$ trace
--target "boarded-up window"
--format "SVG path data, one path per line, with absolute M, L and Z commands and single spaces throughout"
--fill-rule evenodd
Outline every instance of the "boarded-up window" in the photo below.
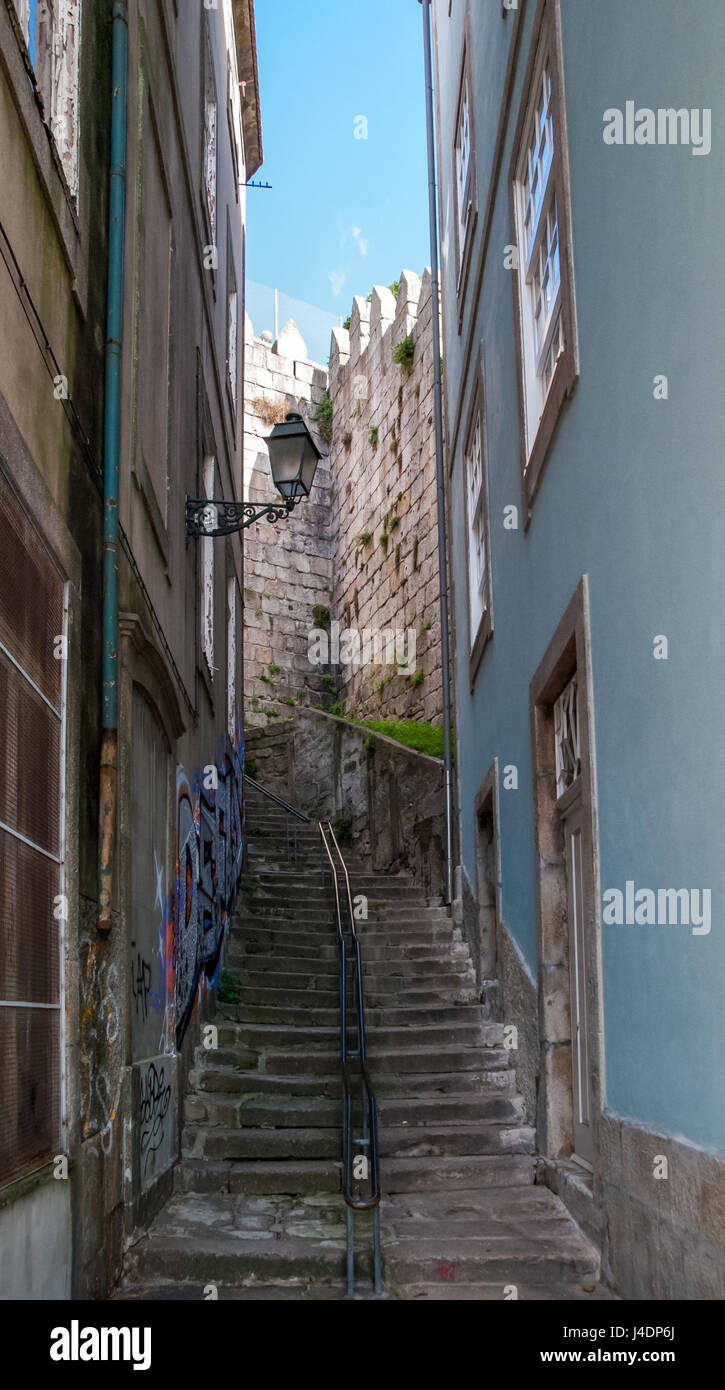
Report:
M 0 930 L 0 1183 L 43 1164 L 59 1151 L 61 1114 L 61 952 L 63 919 L 63 794 L 62 779 L 65 672 L 65 613 L 63 580 L 34 527 L 0 474 L 0 690 Z
M 165 529 L 167 522 L 168 459 L 168 434 L 172 249 L 172 215 L 159 136 L 150 91 L 146 88 L 144 102 L 142 200 L 139 224 L 141 248 L 139 280 L 137 374 L 138 390 L 138 448 L 142 455 L 143 467 L 136 467 L 142 486 L 147 492 L 149 478 L 153 489 L 153 499 L 149 499 L 153 518 Z
M 78 72 L 81 0 L 15 0 L 15 7 L 34 71 L 46 121 L 52 133 L 67 182 L 73 197 L 78 193 Z
M 203 167 L 204 187 L 211 243 L 216 246 L 217 210 L 217 146 L 218 108 L 214 66 L 208 24 L 205 27 L 203 54 L 204 58 L 203 99 L 204 103 L 203 148 Z
M 237 720 L 236 701 L 237 681 L 236 677 L 237 663 L 237 583 L 235 578 L 231 577 L 228 581 L 228 589 L 227 604 L 228 608 L 227 619 L 227 684 L 228 730 L 231 743 L 235 746 Z

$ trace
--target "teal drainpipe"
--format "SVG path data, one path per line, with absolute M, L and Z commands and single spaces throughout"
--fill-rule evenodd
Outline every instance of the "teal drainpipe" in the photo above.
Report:
M 118 555 L 119 527 L 118 500 L 120 431 L 126 156 L 126 95 L 128 52 L 128 13 L 126 0 L 114 0 L 112 38 L 112 85 L 107 320 L 105 359 L 103 622 L 102 643 L 102 739 L 100 763 L 99 842 L 98 858 L 99 930 L 108 933 L 112 924 L 114 850 L 116 835 L 118 715 Z

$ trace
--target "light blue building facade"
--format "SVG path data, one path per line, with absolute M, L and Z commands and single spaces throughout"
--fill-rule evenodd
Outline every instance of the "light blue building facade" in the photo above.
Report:
M 725 216 L 725 7 L 717 0 L 684 6 L 677 0 L 434 0 L 449 521 L 460 851 L 455 908 L 478 955 L 482 995 L 508 1025 L 541 1150 L 541 1178 L 561 1193 L 582 1225 L 601 1242 L 605 1269 L 628 1298 L 725 1297 L 725 742 L 723 738 L 725 545 L 725 275 L 721 258 Z

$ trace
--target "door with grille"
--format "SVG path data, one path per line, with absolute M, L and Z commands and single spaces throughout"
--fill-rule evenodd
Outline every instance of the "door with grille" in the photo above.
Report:
M 63 866 L 66 605 L 64 581 L 39 534 L 0 471 L 0 725 L 0 1077 L 0 1184 L 46 1164 L 62 1147 L 62 1071 L 63 1039 L 61 957 L 65 916 Z

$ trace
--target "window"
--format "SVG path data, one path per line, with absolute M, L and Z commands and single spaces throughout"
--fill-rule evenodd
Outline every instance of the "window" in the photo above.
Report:
M 212 537 L 205 536 L 201 538 L 202 558 L 202 595 L 201 630 L 202 649 L 211 679 L 213 680 L 214 666 L 214 541 Z M 214 496 L 215 466 L 214 456 L 205 456 L 203 468 L 204 497 L 211 500 Z
M 240 142 L 237 134 L 240 124 L 238 117 L 239 100 L 238 95 L 238 88 L 235 102 L 234 82 L 231 63 L 228 61 L 227 74 L 228 78 L 227 87 L 227 114 L 236 198 L 239 202 L 240 166 L 239 154 Z
M 62 1144 L 63 928 L 67 916 L 64 879 L 64 768 L 67 621 L 65 585 L 39 535 L 0 474 L 0 524 L 5 542 L 0 550 L 0 762 L 4 771 L 0 787 L 0 1065 L 3 1081 L 0 1097 L 0 1184 L 40 1167 L 58 1153 Z
M 576 673 L 568 683 L 556 701 L 554 707 L 554 728 L 556 763 L 556 794 L 558 799 L 569 789 L 581 774 L 581 760 L 579 726 L 579 702 L 578 683 Z
M 233 422 L 236 429 L 237 394 L 238 382 L 238 292 L 231 243 L 229 241 L 227 255 L 227 273 L 228 279 L 227 302 L 227 381 L 231 399 Z
M 479 383 L 470 420 L 464 455 L 465 494 L 470 648 L 471 658 L 471 680 L 475 675 L 485 646 L 492 632 L 488 521 L 487 484 L 485 462 L 482 392 Z
M 204 99 L 203 156 L 203 173 L 205 201 L 211 245 L 216 245 L 217 218 L 217 154 L 218 108 L 213 59 L 208 24 L 205 28 L 204 51 L 204 72 L 203 95 Z
M 458 238 L 459 270 L 463 256 L 471 210 L 471 133 L 469 88 L 467 75 L 465 75 L 458 118 L 455 150 L 456 158 L 456 181 L 458 220 Z
M 80 19 L 80 0 L 13 0 L 34 73 L 46 123 L 50 128 L 71 195 L 77 198 L 78 186 L 78 62 Z
M 471 50 L 470 37 L 470 15 L 466 11 L 466 33 L 461 68 L 453 147 L 454 192 L 455 258 L 458 294 L 459 328 L 461 323 L 462 303 L 470 264 L 474 231 L 477 217 L 473 95 L 469 56 Z
M 568 170 L 559 24 L 559 0 L 540 0 L 517 134 L 512 175 L 512 202 L 515 242 L 518 253 L 518 273 L 514 276 L 519 330 L 518 358 L 522 423 L 522 463 L 527 518 L 563 401 L 572 390 L 578 372 L 571 253 Z

